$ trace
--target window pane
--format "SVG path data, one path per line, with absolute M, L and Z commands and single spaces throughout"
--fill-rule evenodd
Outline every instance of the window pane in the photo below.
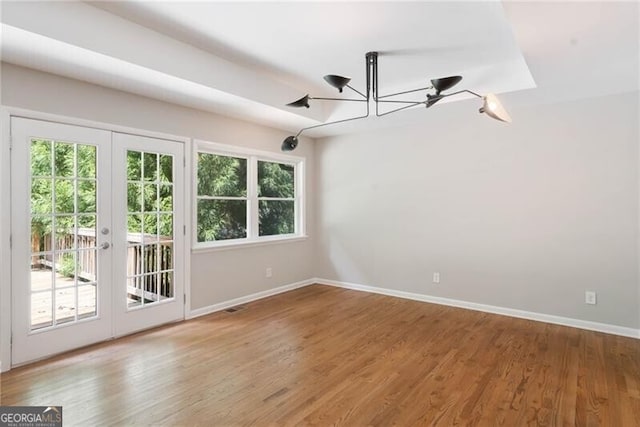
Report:
M 173 199 L 172 194 L 173 190 L 173 186 L 169 184 L 165 185 L 160 185 L 160 193 L 159 206 L 159 210 L 165 212 L 173 212 Z
M 56 290 L 56 306 L 55 317 L 58 324 L 69 322 L 75 320 L 76 304 L 76 288 L 65 288 L 67 289 Z
M 248 203 L 244 200 L 198 200 L 198 242 L 246 238 L 247 234 L 246 227 L 247 221 L 246 208 Z
M 259 197 L 293 198 L 295 195 L 295 169 L 293 165 L 272 162 L 258 161 L 258 193 Z
M 79 270 L 79 266 L 77 265 L 76 256 L 74 252 L 57 253 L 55 257 L 56 263 L 55 285 L 56 289 L 69 287 L 75 285 L 76 272 Z
M 158 210 L 158 184 L 144 184 L 143 194 L 144 204 L 144 212 L 154 212 Z
M 163 240 L 173 240 L 173 214 L 159 214 L 159 231 L 160 235 Z
M 55 142 L 54 157 L 55 173 L 56 177 L 72 177 L 74 174 L 75 156 L 73 144 Z
M 43 292 L 33 293 L 31 296 L 31 330 L 47 327 L 52 325 L 52 306 L 53 302 L 52 297 L 52 291 Z
M 32 176 L 51 176 L 52 172 L 51 163 L 52 165 L 51 144 L 49 141 L 37 140 L 33 140 L 31 147 L 31 172 Z
M 53 212 L 52 179 L 33 179 L 31 186 L 31 212 L 34 214 L 45 214 Z
M 51 216 L 36 216 L 34 215 L 31 220 L 31 252 L 42 252 L 51 250 L 52 220 Z
M 96 178 L 96 147 L 94 146 L 77 144 L 77 148 L 78 152 L 77 155 L 77 159 L 78 163 L 77 167 L 78 173 L 78 177 L 91 178 Z
M 143 231 L 145 235 L 144 237 L 145 241 L 153 241 L 157 240 L 158 226 L 157 228 L 158 222 L 158 215 L 154 213 L 149 214 L 145 213 L 143 216 Z
M 142 156 L 141 152 L 133 151 L 127 151 L 127 173 L 129 181 L 141 181 L 141 160 Z
M 144 272 L 149 273 L 159 271 L 158 248 L 158 244 L 148 244 L 144 246 Z
M 246 183 L 247 177 L 247 160 L 239 158 L 203 153 L 198 153 L 198 195 L 207 196 L 246 197 L 247 193 Z
M 173 272 L 169 271 L 159 273 L 159 296 L 160 300 L 169 299 L 174 297 L 173 280 Z
M 79 213 L 92 213 L 96 212 L 96 182 L 92 180 L 78 180 L 78 192 L 77 196 L 78 210 Z
M 75 225 L 74 216 L 57 216 L 55 219 L 55 225 L 54 242 L 56 250 L 70 250 L 75 248 L 75 233 L 74 229 Z
M 97 299 L 96 284 L 89 284 L 91 285 L 78 286 L 78 318 L 86 318 L 95 316 L 97 313 L 96 309 L 97 303 Z
M 90 250 L 81 250 L 76 253 L 77 267 L 77 279 L 79 284 L 97 281 L 97 252 L 94 248 Z M 88 246 L 94 244 L 92 240 Z
M 259 203 L 259 217 L 260 221 L 259 228 L 259 236 L 286 234 L 293 234 L 295 231 L 295 216 L 294 201 L 280 201 L 268 200 L 270 201 L 261 200 Z
M 160 181 L 167 182 L 173 182 L 173 156 L 169 155 L 160 155 Z
M 142 214 L 130 214 L 127 218 L 128 233 L 131 234 L 131 233 L 138 234 L 142 233 Z M 140 240 L 140 236 L 128 236 L 128 240 L 131 241 L 131 239 L 137 239 L 136 241 Z
M 141 212 L 142 210 L 141 206 L 142 194 L 142 184 L 136 183 L 127 183 L 127 192 L 128 212 L 130 213 Z
M 67 180 L 55 179 L 55 199 L 56 213 L 74 213 L 74 201 L 75 197 L 74 180 Z
M 54 254 L 50 253 L 32 256 L 31 265 L 31 291 L 36 291 L 51 290 L 53 287 L 53 276 L 51 267 Z
M 143 173 L 145 181 L 158 181 L 157 171 L 157 167 L 158 155 L 154 153 L 148 153 L 144 152 L 143 155 L 144 162 L 143 163 L 144 171 Z

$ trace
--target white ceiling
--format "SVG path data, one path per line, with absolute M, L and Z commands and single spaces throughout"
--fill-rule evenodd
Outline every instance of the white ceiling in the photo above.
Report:
M 300 128 L 360 113 L 361 105 L 315 101 L 310 109 L 292 109 L 283 105 L 307 93 L 318 96 L 337 96 L 336 91 L 323 83 L 322 76 L 330 73 L 351 76 L 356 89 L 364 91 L 364 53 L 370 50 L 379 51 L 381 93 L 426 86 L 431 78 L 457 74 L 465 76 L 459 88 L 503 94 L 504 104 L 543 103 L 638 90 L 638 3 L 591 3 L 407 2 L 308 3 L 284 2 L 108 2 L 100 3 L 2 2 L 2 60 L 200 109 L 216 112 L 294 131 Z M 429 113 L 421 109 L 379 120 L 375 126 L 389 126 L 413 120 L 424 120 Z M 308 133 L 316 137 L 370 127 L 371 120 L 317 129 Z M 407 98 L 424 100 L 424 93 Z

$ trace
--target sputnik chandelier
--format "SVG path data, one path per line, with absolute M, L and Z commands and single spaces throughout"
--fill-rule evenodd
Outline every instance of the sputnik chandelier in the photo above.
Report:
M 420 105 L 425 105 L 428 109 L 443 98 L 463 93 L 469 93 L 483 100 L 483 105 L 478 111 L 503 122 L 511 123 L 511 118 L 494 94 L 480 95 L 470 90 L 465 89 L 450 93 L 443 93 L 462 81 L 462 76 L 454 76 L 432 79 L 430 86 L 384 95 L 379 95 L 378 72 L 378 52 L 369 52 L 365 54 L 366 66 L 366 93 L 361 92 L 349 85 L 351 78 L 335 75 L 327 75 L 323 77 L 325 81 L 342 93 L 345 87 L 356 93 L 359 98 L 337 98 L 313 97 L 308 94 L 297 100 L 288 104 L 289 107 L 310 107 L 309 100 L 352 102 L 364 102 L 366 106 L 366 113 L 359 116 L 320 124 L 303 128 L 294 136 L 288 136 L 283 142 L 281 147 L 282 151 L 292 151 L 298 146 L 298 138 L 304 131 L 320 127 L 362 119 L 370 115 L 369 100 L 374 99 L 376 116 L 380 117 Z M 398 96 L 416 92 L 434 90 L 436 93 L 427 93 L 425 100 L 421 101 L 397 99 Z M 395 104 L 399 106 L 389 111 L 380 112 L 379 107 L 381 103 Z

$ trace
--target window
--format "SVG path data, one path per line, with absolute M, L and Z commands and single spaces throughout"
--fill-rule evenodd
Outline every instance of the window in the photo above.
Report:
M 195 165 L 195 179 L 196 199 L 194 239 L 196 248 L 211 247 L 274 240 L 280 240 L 301 237 L 304 233 L 302 209 L 303 175 L 303 158 L 249 150 L 203 142 L 198 142 L 196 146 Z

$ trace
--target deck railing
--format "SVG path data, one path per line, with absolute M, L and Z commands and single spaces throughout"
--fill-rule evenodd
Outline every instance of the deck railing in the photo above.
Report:
M 135 299 L 157 300 L 159 298 L 169 298 L 173 296 L 173 279 L 172 275 L 173 263 L 173 243 L 170 236 L 161 236 L 159 241 L 155 235 L 136 233 L 128 233 L 127 238 L 128 245 L 127 254 L 127 276 L 129 277 L 127 285 L 129 297 Z M 95 229 L 79 228 L 76 234 L 57 234 L 55 245 L 56 251 L 71 251 L 69 252 L 59 252 L 55 261 L 52 254 L 54 242 L 50 233 L 39 235 L 33 232 L 32 239 L 32 253 L 46 253 L 42 256 L 33 256 L 32 261 L 32 268 L 54 268 L 58 272 L 64 272 L 66 262 L 70 262 L 73 267 L 73 251 L 77 248 L 75 266 L 70 274 L 88 282 L 96 280 L 96 259 L 97 251 Z M 71 256 L 70 261 L 65 261 L 65 253 Z

